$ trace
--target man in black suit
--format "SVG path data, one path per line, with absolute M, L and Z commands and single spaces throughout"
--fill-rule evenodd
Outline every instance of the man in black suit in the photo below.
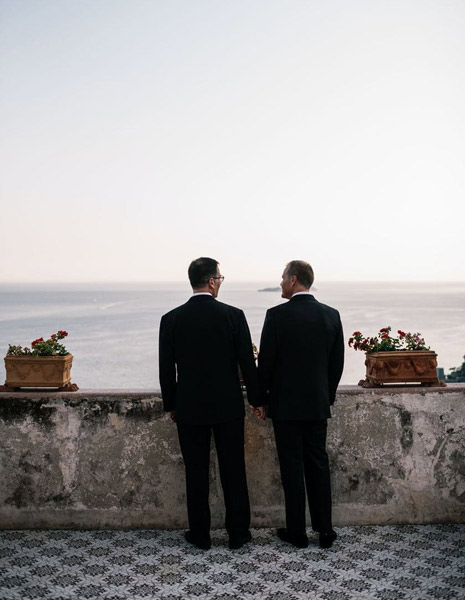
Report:
M 229 545 L 231 549 L 239 548 L 251 540 L 250 528 L 250 511 L 244 457 L 244 400 L 238 374 L 239 364 L 247 389 L 249 403 L 257 407 L 260 403 L 257 373 L 249 329 L 243 311 L 216 300 L 223 278 L 216 260 L 203 257 L 192 262 L 187 271 L 194 295 L 184 304 L 164 315 L 160 323 L 159 352 L 160 382 L 164 407 L 176 424 L 186 472 L 186 488 L 189 529 L 185 535 L 187 541 L 202 549 L 210 549 L 209 468 L 211 432 L 214 436 L 226 509 L 225 525 L 229 535 Z
M 330 407 L 335 401 L 336 390 L 343 370 L 344 351 L 343 334 L 339 313 L 334 309 L 318 302 L 309 291 L 314 279 L 312 267 L 304 261 L 291 261 L 286 266 L 282 276 L 282 297 L 291 300 L 267 311 L 261 338 L 258 365 L 260 384 L 273 424 L 285 497 L 286 527 L 278 529 L 278 537 L 298 547 L 307 547 L 305 512 L 305 487 L 307 494 L 313 530 L 319 532 L 320 547 L 329 548 L 337 536 L 332 527 L 330 474 L 328 456 L 326 450 L 327 419 L 331 416 Z

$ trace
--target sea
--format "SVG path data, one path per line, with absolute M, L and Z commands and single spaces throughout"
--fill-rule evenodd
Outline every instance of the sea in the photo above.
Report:
M 0 352 L 5 355 L 9 344 L 27 346 L 38 337 L 47 337 L 59 330 L 66 330 L 69 334 L 65 341 L 67 349 L 73 354 L 72 381 L 82 388 L 159 390 L 158 371 L 158 336 L 160 319 L 163 314 L 188 300 L 192 292 L 187 283 L 140 284 L 129 283 L 95 284 L 0 284 Z M 461 366 L 465 352 L 465 282 L 452 283 L 374 282 L 318 282 L 312 292 L 318 300 L 339 310 L 344 328 L 346 347 L 345 367 L 341 384 L 356 384 L 364 375 L 364 354 L 347 347 L 347 341 L 355 330 L 374 337 L 381 327 L 391 326 L 393 331 L 420 332 L 430 348 L 438 353 L 438 365 L 448 373 L 450 368 Z M 261 331 L 267 309 L 282 302 L 279 291 L 258 291 L 267 288 L 277 288 L 278 282 L 238 283 L 224 281 L 218 299 L 244 310 L 254 343 L 259 347 Z M 0 363 L 0 384 L 5 380 L 4 363 Z

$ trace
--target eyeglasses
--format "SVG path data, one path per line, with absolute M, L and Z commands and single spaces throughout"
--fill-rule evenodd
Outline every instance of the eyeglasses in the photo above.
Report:
M 222 275 L 220 276 L 214 276 L 211 278 L 216 279 L 220 280 L 221 284 L 224 280 L 226 278 Z

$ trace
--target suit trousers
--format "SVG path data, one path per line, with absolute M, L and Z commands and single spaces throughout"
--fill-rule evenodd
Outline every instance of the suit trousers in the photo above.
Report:
M 312 527 L 315 531 L 326 533 L 332 531 L 331 500 L 331 488 L 328 456 L 326 451 L 327 419 L 318 420 L 273 420 L 273 424 L 285 499 L 286 525 L 289 532 L 297 535 L 304 534 L 306 529 L 305 509 L 306 511 L 305 492 L 306 488 Z
M 209 503 L 209 483 L 210 445 L 212 431 L 214 436 L 225 505 L 225 527 L 230 535 L 243 535 L 250 527 L 250 508 L 246 476 L 244 449 L 244 417 L 232 421 L 207 425 L 195 425 L 183 423 L 177 423 L 178 434 L 186 472 L 186 487 L 188 518 L 190 529 L 196 536 L 206 538 L 209 534 L 211 521 Z

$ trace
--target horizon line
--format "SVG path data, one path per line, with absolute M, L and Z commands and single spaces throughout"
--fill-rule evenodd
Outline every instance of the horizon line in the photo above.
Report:
M 124 280 L 75 280 L 71 281 L 49 280 L 34 280 L 0 281 L 0 285 L 122 285 L 142 285 L 165 284 L 183 284 L 190 285 L 188 280 Z M 317 279 L 314 284 L 323 283 L 371 283 L 375 284 L 380 283 L 410 283 L 414 284 L 423 283 L 428 283 L 461 284 L 465 284 L 465 279 L 370 279 Z M 250 284 L 255 283 L 259 285 L 265 284 L 270 285 L 274 281 L 267 279 L 260 280 L 238 279 L 226 279 L 227 283 L 242 284 Z M 280 286 L 278 280 L 275 280 L 276 286 Z

